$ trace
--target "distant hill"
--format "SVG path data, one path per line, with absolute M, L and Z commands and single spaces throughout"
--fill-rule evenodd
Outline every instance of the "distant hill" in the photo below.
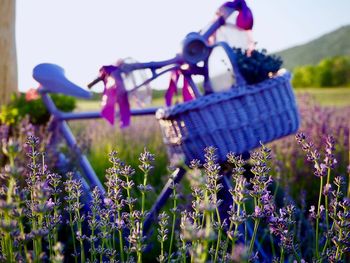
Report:
M 348 25 L 326 34 L 314 40 L 302 45 L 297 46 L 275 53 L 276 54 L 282 57 L 284 62 L 283 66 L 288 69 L 292 69 L 296 66 L 311 64 L 316 64 L 325 58 L 330 57 L 342 55 L 346 55 L 350 56 L 350 25 Z

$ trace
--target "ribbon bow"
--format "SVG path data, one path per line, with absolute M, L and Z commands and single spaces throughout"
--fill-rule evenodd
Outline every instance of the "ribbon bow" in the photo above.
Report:
M 172 99 L 175 94 L 178 94 L 177 85 L 179 78 L 181 74 L 181 70 L 174 70 L 171 72 L 171 76 L 169 86 L 165 94 L 165 98 L 166 106 L 170 107 L 172 103 Z M 183 85 L 182 92 L 183 100 L 185 101 L 189 101 L 194 99 L 194 94 L 193 96 L 192 90 L 190 90 L 188 82 L 185 76 L 183 76 Z
M 115 117 L 115 105 L 117 102 L 119 106 L 120 126 L 122 128 L 129 126 L 130 122 L 130 115 L 131 117 L 130 107 L 128 99 L 128 94 L 124 86 L 121 74 L 117 67 L 113 66 L 105 66 L 100 69 L 100 73 L 103 79 L 105 86 L 102 101 L 102 107 L 101 116 L 107 120 L 110 124 L 114 125 Z
M 244 0 L 236 0 L 232 2 L 228 2 L 224 4 L 220 7 L 219 12 L 226 18 L 232 13 L 232 9 L 236 10 L 238 11 L 238 15 L 236 19 L 236 26 L 244 30 L 251 30 L 253 27 L 253 22 L 254 24 L 252 12 Z
M 252 30 L 254 22 L 253 15 L 251 10 L 247 5 L 245 1 L 246 0 L 236 0 L 232 2 L 227 2 L 221 6 L 218 12 L 218 15 L 222 16 L 226 19 L 235 11 L 239 12 L 238 13 L 235 25 L 238 29 L 246 31 L 248 39 L 248 43 L 247 50 L 249 57 L 251 53 L 255 48 L 255 43 L 254 39 L 252 35 Z M 216 31 L 211 37 L 209 41 L 213 44 L 214 43 L 216 42 Z M 229 25 L 228 22 L 227 25 Z

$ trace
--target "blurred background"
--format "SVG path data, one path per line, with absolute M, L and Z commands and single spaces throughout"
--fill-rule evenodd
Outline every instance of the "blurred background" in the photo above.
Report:
M 111 0 L 95 1 L 78 0 L 74 1 L 64 0 L 34 0 L 30 1 L 16 0 L 16 38 L 18 61 L 18 87 L 22 92 L 37 85 L 30 75 L 35 64 L 46 62 L 56 63 L 65 68 L 69 77 L 83 87 L 95 77 L 101 65 L 114 63 L 120 58 L 132 57 L 138 61 L 161 60 L 173 57 L 180 49 L 180 45 L 186 34 L 192 31 L 198 31 L 214 19 L 216 10 L 225 2 L 216 0 L 168 1 L 155 0 L 141 1 L 115 1 Z M 257 44 L 257 49 L 266 48 L 268 52 L 280 54 L 284 61 L 284 66 L 291 70 L 299 66 L 310 64 L 316 65 L 324 58 L 350 54 L 350 17 L 348 13 L 350 2 L 346 0 L 337 0 L 333 1 L 275 0 L 255 1 L 246 1 L 253 11 L 254 19 L 253 37 Z M 163 81 L 155 88 L 163 88 L 167 82 Z M 315 86 L 314 82 L 308 85 Z

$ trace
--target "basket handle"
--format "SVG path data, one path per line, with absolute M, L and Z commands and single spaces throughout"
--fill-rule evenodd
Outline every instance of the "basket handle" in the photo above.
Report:
M 226 53 L 231 63 L 236 82 L 235 86 L 237 86 L 246 85 L 246 81 L 241 74 L 239 69 L 238 67 L 236 54 L 235 54 L 230 46 L 225 42 L 218 42 L 212 47 L 214 48 L 218 46 L 222 47 Z

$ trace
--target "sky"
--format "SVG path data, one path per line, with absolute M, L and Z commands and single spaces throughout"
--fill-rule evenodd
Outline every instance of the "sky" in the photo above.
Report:
M 67 76 L 74 82 L 83 87 L 97 76 L 100 66 L 114 63 L 120 58 L 131 57 L 141 62 L 148 61 L 162 60 L 170 58 L 180 51 L 181 42 L 188 32 L 200 30 L 213 20 L 216 10 L 225 2 L 217 0 L 149 0 L 145 1 L 137 0 L 17 0 L 16 32 L 19 90 L 24 91 L 38 85 L 31 77 L 33 67 L 39 63 L 48 62 L 57 64 L 65 68 Z M 278 51 L 296 45 L 302 44 L 344 25 L 350 24 L 350 0 L 246 0 L 252 10 L 254 17 L 253 35 L 259 49 L 265 48 L 270 52 Z

